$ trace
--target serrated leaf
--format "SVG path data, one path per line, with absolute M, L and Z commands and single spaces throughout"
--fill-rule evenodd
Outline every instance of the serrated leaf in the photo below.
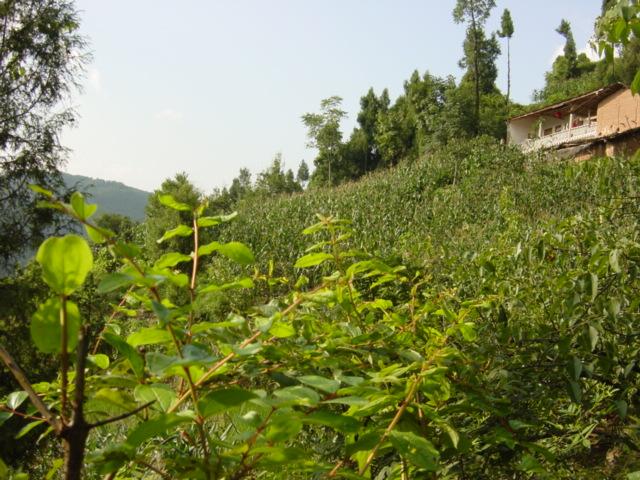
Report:
M 319 265 L 328 260 L 333 258 L 333 255 L 322 252 L 305 255 L 297 260 L 294 266 L 296 268 L 307 268 Z
M 37 261 L 42 267 L 42 277 L 52 290 L 61 295 L 70 295 L 82 285 L 93 264 L 93 255 L 85 239 L 77 235 L 70 234 L 63 237 L 49 237 L 39 248 L 36 257 Z
M 32 315 L 30 327 L 30 331 L 32 339 L 39 350 L 44 353 L 57 353 L 61 352 L 62 344 L 62 335 L 61 312 L 62 304 L 60 298 L 56 297 L 48 300 L 39 306 L 37 311 Z M 71 352 L 77 344 L 79 331 L 81 323 L 79 309 L 75 303 L 67 300 L 66 305 L 67 329 L 67 343 L 68 351 Z

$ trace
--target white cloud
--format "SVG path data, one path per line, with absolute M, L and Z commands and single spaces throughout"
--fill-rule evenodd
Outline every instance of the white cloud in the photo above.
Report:
M 555 48 L 553 53 L 550 59 L 549 60 L 549 65 L 551 66 L 557 57 L 563 55 L 564 53 L 564 44 L 561 44 Z
M 100 71 L 95 67 L 90 69 L 88 76 L 89 85 L 93 88 L 94 91 L 101 93 L 102 91 L 102 85 Z
M 165 108 L 155 114 L 154 119 L 172 122 L 176 122 L 182 120 L 184 114 L 172 108 Z
M 592 61 L 597 61 L 601 59 L 598 54 L 597 50 L 593 49 L 590 43 L 589 42 L 581 49 L 577 51 L 578 55 L 584 53 Z M 560 44 L 562 45 L 557 46 L 554 51 L 549 61 L 549 65 L 552 65 L 556 58 L 564 54 L 564 44 Z

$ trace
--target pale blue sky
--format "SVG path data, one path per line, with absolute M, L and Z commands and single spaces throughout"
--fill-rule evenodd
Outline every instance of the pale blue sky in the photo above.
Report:
M 243 166 L 255 173 L 267 167 L 277 152 L 281 152 L 286 166 L 295 169 L 303 157 L 311 165 L 315 153 L 306 148 L 306 132 L 299 118 L 306 112 L 317 111 L 321 99 L 340 94 L 350 118 L 342 124 L 346 137 L 352 130 L 359 107 L 359 98 L 372 86 L 378 93 L 387 86 L 394 100 L 414 68 L 438 75 L 462 75 L 457 63 L 461 56 L 464 26 L 453 24 L 451 13 L 456 0 L 78 0 L 83 32 L 88 38 L 94 59 L 88 67 L 84 92 L 74 100 L 80 117 L 77 128 L 65 133 L 62 140 L 72 151 L 66 170 L 72 173 L 119 181 L 148 191 L 157 188 L 164 179 L 184 170 L 206 194 L 216 187 L 227 185 Z M 516 29 L 512 42 L 512 92 L 516 101 L 529 103 L 533 89 L 542 87 L 544 74 L 564 42 L 554 31 L 563 17 L 570 20 L 579 49 L 585 48 L 593 30 L 593 22 L 600 8 L 601 0 L 499 0 L 486 29 L 497 30 L 503 8 L 510 8 Z M 506 91 L 506 54 L 499 59 L 499 87 Z

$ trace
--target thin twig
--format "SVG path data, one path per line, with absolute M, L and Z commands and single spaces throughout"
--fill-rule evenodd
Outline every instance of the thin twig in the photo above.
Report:
M 122 420 L 132 416 L 138 413 L 151 405 L 156 401 L 154 400 L 151 401 L 146 403 L 129 412 L 116 416 L 100 421 L 93 423 L 89 424 L 89 428 L 93 429 L 102 426 Z
M 420 382 L 418 377 L 411 386 L 409 391 L 406 396 L 391 422 L 386 429 L 380 439 L 368 456 L 364 465 L 359 469 L 359 474 L 363 475 L 375 457 L 376 454 L 380 447 L 395 427 L 401 418 L 404 412 L 410 403 Z
M 0 357 L 18 383 L 27 394 L 32 403 L 48 424 L 58 433 L 61 431 L 61 425 L 59 421 L 48 408 L 34 390 L 31 384 L 23 371 L 6 349 L 0 344 Z

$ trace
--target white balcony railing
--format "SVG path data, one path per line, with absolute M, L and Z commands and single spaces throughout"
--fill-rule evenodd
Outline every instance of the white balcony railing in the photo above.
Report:
M 524 141 L 520 146 L 522 150 L 526 153 L 537 150 L 555 147 L 567 143 L 580 140 L 597 137 L 597 123 L 592 123 L 589 125 L 585 125 L 550 134 L 540 138 L 530 139 Z

